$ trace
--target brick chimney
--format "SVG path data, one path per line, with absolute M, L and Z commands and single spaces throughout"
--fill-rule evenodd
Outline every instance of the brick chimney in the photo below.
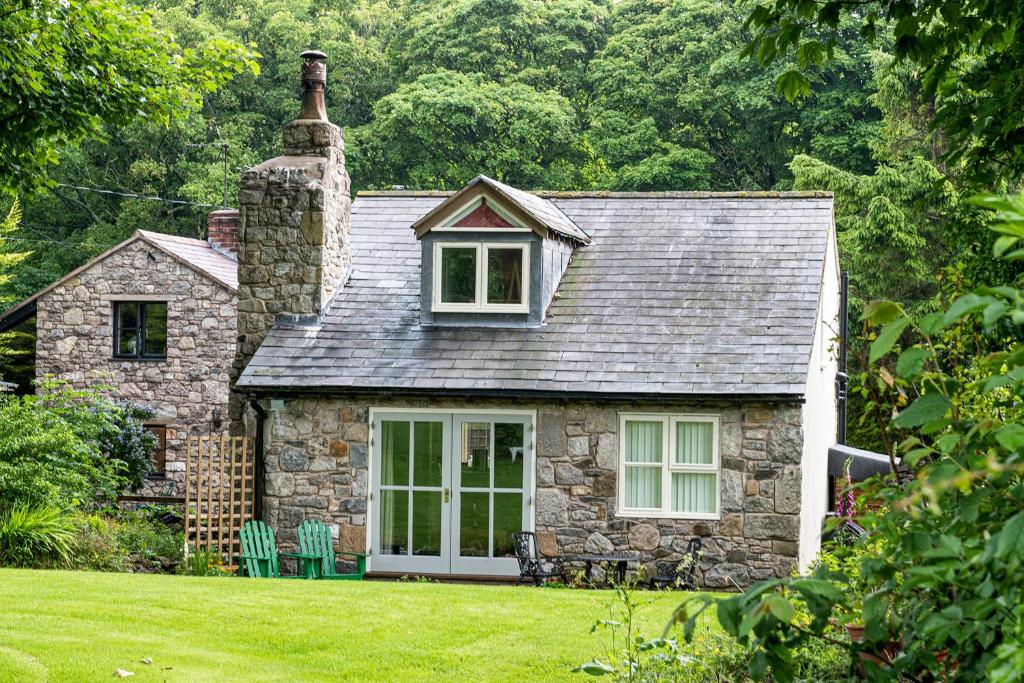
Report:
M 302 99 L 298 118 L 283 128 L 284 154 L 242 172 L 240 188 L 238 323 L 238 346 L 231 380 L 236 380 L 275 322 L 290 325 L 315 326 L 347 278 L 351 262 L 349 235 L 351 212 L 350 185 L 344 162 L 344 143 L 341 129 L 328 121 L 324 100 L 327 75 L 326 54 L 313 50 L 302 53 Z
M 238 247 L 238 229 L 240 213 L 237 209 L 221 209 L 210 213 L 207 217 L 208 241 L 214 249 L 232 257 L 237 257 Z

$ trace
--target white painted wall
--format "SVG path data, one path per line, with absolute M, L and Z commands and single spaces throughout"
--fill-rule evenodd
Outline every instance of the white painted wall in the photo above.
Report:
M 835 389 L 838 350 L 840 283 L 835 227 L 833 223 L 828 235 L 814 338 L 810 359 L 802 418 L 804 437 L 801 465 L 802 474 L 799 561 L 800 572 L 805 572 L 820 550 L 822 522 L 827 511 L 827 472 L 828 450 L 836 441 L 836 427 L 837 411 Z

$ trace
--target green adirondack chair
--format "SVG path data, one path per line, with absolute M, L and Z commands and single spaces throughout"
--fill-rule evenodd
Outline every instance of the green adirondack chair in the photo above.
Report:
M 242 551 L 240 562 L 246 576 L 260 578 L 280 578 L 279 561 L 273 530 L 261 520 L 249 520 L 239 531 L 239 537 Z
M 244 524 L 239 533 L 242 549 L 241 562 L 246 576 L 258 578 L 317 578 L 321 561 L 320 554 L 310 554 L 303 551 L 296 553 L 281 553 L 277 551 L 273 530 L 261 520 L 250 520 Z M 283 576 L 280 572 L 280 557 L 289 557 L 297 559 L 304 576 Z
M 319 520 L 307 519 L 300 526 L 297 533 L 300 549 L 303 554 L 316 556 L 321 559 L 316 565 L 316 578 L 340 580 L 361 580 L 365 573 L 366 558 L 364 554 L 334 551 L 331 530 L 326 524 Z M 356 572 L 343 574 L 336 571 L 336 555 L 355 558 Z

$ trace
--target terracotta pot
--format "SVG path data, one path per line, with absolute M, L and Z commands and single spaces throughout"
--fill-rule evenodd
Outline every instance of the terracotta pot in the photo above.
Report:
M 902 643 L 894 641 L 888 641 L 883 643 L 880 649 L 872 652 L 862 650 L 858 653 L 861 661 L 871 661 L 877 664 L 884 666 L 890 665 L 902 651 Z M 846 624 L 846 629 L 851 639 L 855 643 L 863 643 L 864 629 L 863 624 Z

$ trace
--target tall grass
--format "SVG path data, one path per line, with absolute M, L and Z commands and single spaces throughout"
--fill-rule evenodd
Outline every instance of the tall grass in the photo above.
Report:
M 5 509 L 0 509 L 0 565 L 23 566 L 43 566 L 52 565 L 65 566 L 69 564 L 73 553 L 75 530 L 73 520 L 57 508 L 48 506 L 37 506 L 18 505 Z

